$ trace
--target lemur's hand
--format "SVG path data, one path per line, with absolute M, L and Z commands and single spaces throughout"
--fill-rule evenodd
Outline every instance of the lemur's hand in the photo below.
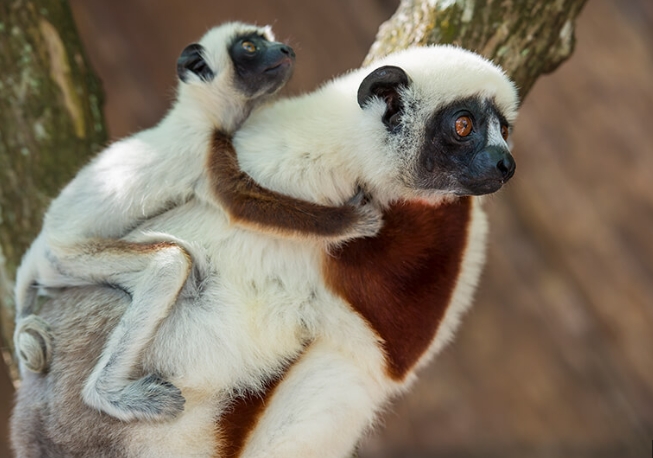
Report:
M 383 213 L 374 203 L 371 197 L 363 188 L 359 187 L 357 192 L 346 204 L 354 207 L 359 218 L 352 228 L 352 230 L 348 235 L 349 239 L 361 237 L 373 237 L 379 232 L 383 224 Z

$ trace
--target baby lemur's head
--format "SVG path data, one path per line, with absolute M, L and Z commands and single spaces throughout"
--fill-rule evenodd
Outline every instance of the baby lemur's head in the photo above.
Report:
M 263 27 L 237 22 L 232 22 L 213 28 L 205 34 L 199 42 L 188 45 L 182 52 L 177 61 L 177 73 L 179 81 L 178 103 L 191 103 L 191 109 L 197 109 L 214 118 L 216 126 L 227 132 L 235 130 L 255 107 L 273 95 L 286 84 L 292 75 L 295 59 L 295 53 L 289 45 L 274 41 L 274 36 L 269 26 Z

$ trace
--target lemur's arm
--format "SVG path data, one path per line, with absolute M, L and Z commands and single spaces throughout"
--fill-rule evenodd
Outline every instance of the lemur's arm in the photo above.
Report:
M 264 232 L 271 232 L 284 237 L 304 239 L 309 238 L 325 240 L 336 243 L 359 237 L 372 236 L 376 234 L 382 225 L 382 213 L 371 204 L 367 204 L 362 190 L 344 205 L 335 207 L 322 205 L 297 199 L 262 187 L 240 169 L 236 152 L 228 135 L 216 130 L 213 135 L 207 168 L 212 193 L 224 208 L 235 223 Z

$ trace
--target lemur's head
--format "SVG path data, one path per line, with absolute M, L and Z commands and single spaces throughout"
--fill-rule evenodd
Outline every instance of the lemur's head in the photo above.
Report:
M 213 28 L 206 33 L 199 42 L 188 45 L 182 52 L 177 61 L 177 74 L 180 80 L 179 98 L 191 98 L 198 106 L 231 112 L 242 110 L 245 117 L 256 106 L 283 87 L 291 77 L 294 68 L 295 54 L 292 48 L 286 44 L 274 41 L 274 36 L 269 26 L 263 27 L 236 22 L 231 22 Z
M 358 103 L 361 109 L 381 115 L 383 143 L 394 152 L 386 156 L 393 164 L 388 164 L 403 190 L 418 197 L 428 197 L 445 193 L 460 195 L 480 195 L 495 192 L 514 175 L 515 162 L 509 150 L 508 137 L 516 115 L 518 100 L 515 88 L 502 70 L 477 54 L 453 46 L 430 46 L 411 49 L 390 55 L 365 70 L 358 88 Z

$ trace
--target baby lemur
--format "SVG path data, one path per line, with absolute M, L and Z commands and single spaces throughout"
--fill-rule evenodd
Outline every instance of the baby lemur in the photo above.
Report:
M 336 244 L 352 238 L 374 235 L 381 226 L 381 212 L 366 203 L 361 190 L 346 204 L 335 207 L 306 202 L 264 189 L 240 171 L 230 137 L 254 108 L 267 100 L 286 84 L 292 73 L 295 55 L 290 46 L 274 41 L 270 28 L 238 23 L 228 23 L 210 30 L 199 42 L 185 47 L 177 62 L 177 73 L 180 81 L 174 106 L 158 125 L 113 144 L 86 166 L 52 203 L 46 214 L 42 230 L 26 254 L 18 272 L 16 288 L 16 348 L 24 366 L 35 371 L 44 370 L 51 346 L 47 324 L 35 315 L 35 300 L 39 289 L 98 284 L 110 284 L 131 294 L 132 303 L 108 339 L 103 351 L 82 392 L 86 404 L 122 420 L 166 418 L 183 409 L 184 398 L 176 387 L 156 374 L 148 374 L 135 381 L 132 376 L 143 350 L 175 302 L 191 270 L 193 262 L 187 249 L 192 240 L 182 241 L 163 233 L 149 232 L 136 242 L 120 239 L 142 223 L 194 198 L 222 207 L 232 223 L 274 233 L 287 238 L 310 238 Z

